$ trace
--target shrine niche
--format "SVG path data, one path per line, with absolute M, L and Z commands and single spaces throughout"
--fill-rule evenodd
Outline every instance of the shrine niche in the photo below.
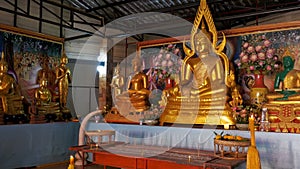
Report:
M 298 123 L 299 115 L 297 106 L 299 99 L 297 99 L 297 95 L 293 95 L 295 101 L 283 102 L 268 101 L 268 97 L 272 93 L 280 91 L 282 89 L 274 89 L 274 83 L 277 72 L 282 71 L 283 65 L 283 55 L 289 55 L 295 64 L 294 68 L 298 69 L 297 63 L 299 54 L 299 32 L 300 22 L 291 22 L 287 23 L 283 23 L 267 25 L 255 26 L 225 30 L 223 32 L 227 38 L 224 52 L 227 56 L 235 72 L 235 78 L 238 90 L 242 97 L 243 103 L 233 109 L 234 115 L 237 123 L 248 123 L 248 118 L 251 114 L 255 114 L 256 118 L 256 126 L 259 131 L 262 107 L 266 107 L 269 111 L 268 122 L 270 122 L 270 131 L 276 131 L 280 132 L 284 131 L 293 132 L 298 132 Z M 142 51 L 146 48 L 157 47 L 167 44 L 182 44 L 184 39 L 189 39 L 189 36 L 184 36 L 182 37 L 170 38 L 143 42 L 139 43 L 139 50 Z M 263 93 L 256 93 L 251 97 L 251 93 L 255 91 L 252 89 L 255 76 L 260 71 L 264 76 L 263 81 L 264 91 L 268 91 Z M 259 62 L 253 63 L 248 63 L 253 65 L 253 70 L 250 70 L 250 64 L 247 71 L 241 64 L 242 58 L 248 61 L 255 60 L 260 56 L 261 58 L 265 57 L 264 67 L 258 68 Z M 256 56 L 251 56 L 254 58 L 247 57 L 241 53 L 248 47 L 253 45 L 260 46 L 257 47 Z M 279 121 L 279 117 L 290 120 Z M 268 68 L 266 63 L 271 64 Z M 279 112 L 284 112 L 280 116 Z M 290 74 L 297 71 L 293 70 Z M 221 35 L 220 31 L 217 35 Z M 275 107 L 274 104 L 278 104 Z M 287 111 L 290 113 L 285 113 Z
M 1 108 L 2 122 L 7 124 L 16 123 L 26 123 L 30 121 L 34 123 L 42 123 L 47 121 L 47 117 L 48 115 L 48 122 L 51 119 L 55 120 L 54 116 L 58 115 L 56 110 L 50 113 L 43 111 L 40 112 L 41 116 L 37 115 L 40 106 L 46 103 L 36 99 L 38 98 L 43 98 L 43 101 L 47 100 L 47 104 L 51 102 L 57 102 L 58 97 L 57 92 L 55 69 L 60 63 L 60 59 L 62 55 L 63 39 L 45 35 L 17 28 L 4 25 L 0 25 L 0 44 L 3 55 L 2 61 L 7 67 L 7 74 L 12 77 L 17 87 L 15 89 L 14 93 L 18 93 L 20 97 L 19 99 L 11 99 L 9 95 L 7 100 L 9 109 Z M 47 87 L 48 93 L 52 100 L 46 99 L 44 95 L 40 95 Z M 41 89 L 38 93 L 37 91 L 41 85 Z M 36 108 L 38 105 L 38 110 Z
M 148 85 L 144 88 L 151 92 L 146 96 L 151 103 L 148 103 L 148 108 L 132 110 L 129 107 L 125 108 L 121 105 L 129 106 L 131 102 L 124 102 L 116 105 L 117 110 L 126 117 L 131 114 L 143 114 L 139 118 L 147 121 L 148 113 L 144 113 L 150 110 L 150 115 L 154 113 L 153 109 L 163 114 L 158 117 L 161 123 L 200 124 L 207 123 L 213 125 L 234 125 L 235 123 L 232 112 L 230 107 L 234 104 L 238 104 L 239 95 L 236 89 L 234 78 L 234 71 L 229 64 L 228 57 L 222 52 L 225 46 L 226 42 L 225 36 L 219 45 L 218 43 L 217 34 L 216 29 L 207 6 L 206 1 L 201 1 L 192 31 L 191 40 L 189 44 L 182 41 L 169 42 L 155 46 L 156 50 L 153 48 L 144 48 L 138 52 L 143 66 L 142 72 L 146 75 Z M 143 102 L 138 102 L 134 103 L 129 92 L 129 99 L 136 109 L 135 105 Z M 230 93 L 234 93 L 236 97 L 234 102 Z M 153 98 L 157 98 L 156 102 Z M 231 101 L 230 105 L 227 101 Z M 180 115 L 183 117 L 176 117 Z
M 299 52 L 299 33 L 300 21 L 238 28 L 216 32 L 215 28 L 210 24 L 214 23 L 210 17 L 206 16 L 204 8 L 200 6 L 203 12 L 196 22 L 199 29 L 212 45 L 212 51 L 218 51 L 223 54 L 217 55 L 223 65 L 214 67 L 221 72 L 211 70 L 211 75 L 212 79 L 219 79 L 225 92 L 221 94 L 227 98 L 220 99 L 225 108 L 213 114 L 211 119 L 199 119 L 197 124 L 206 124 L 209 120 L 211 124 L 223 125 L 248 124 L 248 117 L 253 114 L 255 118 L 255 125 L 257 130 L 287 132 L 298 132 L 299 116 L 298 107 L 300 95 L 298 95 L 298 78 L 294 75 L 298 74 L 299 66 L 298 62 Z M 196 48 L 195 42 L 196 36 L 191 35 L 140 42 L 138 44 L 138 52 L 142 60 L 143 66 L 143 72 L 152 76 L 148 76 L 148 90 L 153 91 L 161 96 L 157 98 L 153 105 L 159 105 L 154 108 L 155 112 L 160 112 L 155 116 L 163 126 L 163 123 L 194 124 L 196 116 L 192 119 L 188 120 L 190 116 L 182 114 L 180 118 L 177 117 L 179 111 L 186 111 L 186 114 L 193 112 L 196 106 L 199 112 L 191 114 L 208 114 L 200 111 L 205 106 L 205 102 L 192 104 L 196 97 L 197 93 L 190 88 L 184 89 L 176 87 L 184 77 L 180 75 L 185 71 L 182 66 L 186 64 L 190 65 L 189 61 L 185 63 L 187 57 L 193 58 L 193 52 Z M 177 70 L 174 76 L 167 71 L 160 71 L 168 68 L 166 58 L 171 58 L 170 65 L 175 66 L 170 69 Z M 277 75 L 287 66 L 287 64 L 293 65 L 284 71 L 289 75 L 289 80 L 285 80 Z M 233 117 L 229 122 L 219 122 L 223 113 Z M 183 97 L 177 93 L 191 91 L 187 98 Z M 141 111 L 142 116 L 138 116 L 139 119 L 148 120 Z M 261 111 L 267 107 L 266 115 L 262 116 Z M 262 124 L 268 124 L 268 129 L 263 129 Z M 214 99 L 218 100 L 218 94 L 213 93 Z M 152 104 L 147 111 L 153 112 Z M 203 97 L 202 100 L 207 100 L 212 99 Z M 165 84 L 168 79 L 171 85 Z M 222 43 L 226 37 L 226 45 Z M 112 110 L 118 114 L 117 108 Z M 178 105 L 178 99 L 182 101 Z M 291 62 L 285 61 L 283 60 L 291 60 Z M 166 76 L 160 74 L 164 72 Z M 211 19 L 207 22 L 207 18 Z M 136 123 L 140 123 L 137 119 Z M 216 116 L 219 121 L 215 119 Z

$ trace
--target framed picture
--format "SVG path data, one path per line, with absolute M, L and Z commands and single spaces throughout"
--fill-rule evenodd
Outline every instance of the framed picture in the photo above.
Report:
M 34 96 L 35 89 L 39 86 L 37 82 L 37 77 L 38 71 L 42 68 L 42 64 L 46 63 L 48 67 L 52 70 L 59 64 L 62 53 L 63 43 L 63 38 L 59 38 L 42 34 L 5 25 L 0 25 L 0 48 L 4 53 L 4 58 L 8 65 L 8 73 L 13 76 L 20 88 L 21 94 L 25 97 L 25 101 L 30 103 Z M 53 85 L 50 81 L 49 85 Z
M 244 102 L 250 102 L 250 90 L 255 74 L 264 74 L 264 84 L 268 89 L 269 92 L 274 91 L 274 81 L 277 74 L 283 70 L 283 57 L 290 56 L 295 62 L 295 66 L 297 66 L 297 62 L 300 54 L 299 52 L 300 42 L 300 22 L 296 22 L 291 22 L 257 26 L 245 27 L 247 28 L 241 28 L 224 31 L 227 37 L 227 56 L 229 56 L 235 68 L 236 78 L 237 82 L 241 87 L 240 93 L 242 94 Z

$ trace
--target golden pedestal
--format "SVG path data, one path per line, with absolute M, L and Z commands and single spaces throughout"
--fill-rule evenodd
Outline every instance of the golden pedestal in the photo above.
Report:
M 231 110 L 226 106 L 225 101 L 219 100 L 215 100 L 211 102 L 205 102 L 201 103 L 198 98 L 169 98 L 168 103 L 165 108 L 165 109 L 160 118 L 160 125 L 164 125 L 164 123 L 189 124 L 197 124 L 218 125 L 222 125 L 226 124 L 230 125 L 234 125 L 235 123 Z
M 294 133 L 300 133 L 300 101 L 270 101 L 270 103 L 263 105 L 268 109 L 268 113 L 269 117 L 268 117 L 270 124 L 270 129 L 269 131 L 279 132 Z

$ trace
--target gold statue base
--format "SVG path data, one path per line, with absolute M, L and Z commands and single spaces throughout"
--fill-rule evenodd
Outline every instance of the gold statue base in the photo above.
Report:
M 116 108 L 121 115 L 126 116 L 130 114 L 131 113 L 142 112 L 147 110 L 151 107 L 147 105 L 150 104 L 145 102 L 147 101 L 141 100 L 140 102 L 132 103 L 129 99 L 127 100 L 116 99 Z
M 142 116 L 141 112 L 140 114 L 133 113 L 129 113 L 126 115 L 121 115 L 116 107 L 113 107 L 108 114 L 104 115 L 106 116 L 104 117 L 106 122 L 111 123 L 115 123 L 132 124 L 139 124 L 140 119 L 142 119 L 141 114 Z
M 213 102 L 205 102 L 201 105 L 201 100 L 199 103 L 199 99 L 191 99 L 193 98 L 185 99 L 171 99 L 170 97 L 164 111 L 160 117 L 160 125 L 164 125 L 164 123 L 190 124 L 196 124 L 219 125 L 234 125 L 235 121 L 232 115 L 230 108 L 226 106 L 224 102 L 222 107 L 220 103 L 222 100 L 218 101 L 216 100 Z

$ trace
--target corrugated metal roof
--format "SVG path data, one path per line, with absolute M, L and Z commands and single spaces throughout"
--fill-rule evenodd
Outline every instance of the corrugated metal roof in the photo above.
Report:
M 134 14 L 146 12 L 161 12 L 171 14 L 185 19 L 192 22 L 193 21 L 200 2 L 199 0 L 66 0 L 71 6 L 85 10 L 89 13 L 99 15 L 105 18 L 105 23 L 111 22 L 118 18 Z M 217 29 L 220 30 L 228 29 L 237 25 L 244 24 L 246 23 L 273 13 L 285 12 L 299 9 L 300 4 L 299 0 L 207 0 L 210 9 L 214 19 Z M 146 21 L 139 23 L 144 25 Z M 157 19 L 156 17 L 151 19 Z

